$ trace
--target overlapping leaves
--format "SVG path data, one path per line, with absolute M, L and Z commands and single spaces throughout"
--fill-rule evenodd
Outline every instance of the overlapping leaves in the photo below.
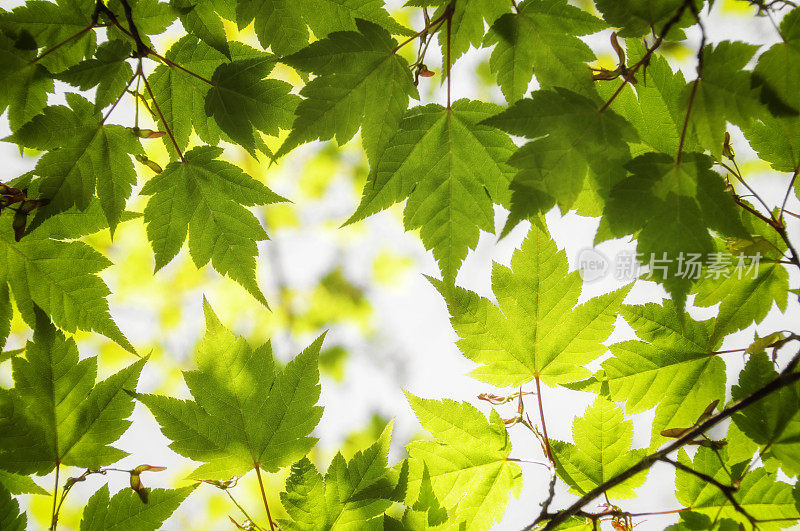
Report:
M 322 336 L 283 368 L 277 366 L 269 344 L 253 349 L 243 340 L 224 328 L 209 306 L 205 302 L 206 334 L 193 356 L 198 369 L 184 372 L 184 377 L 194 400 L 183 400 L 157 395 L 138 395 L 138 399 L 147 406 L 161 426 L 163 433 L 172 440 L 170 448 L 183 456 L 204 463 L 190 475 L 196 479 L 228 479 L 233 476 L 240 476 L 258 467 L 271 473 L 302 458 L 317 441 L 309 435 L 321 418 L 322 408 L 316 405 L 320 394 L 318 360 Z

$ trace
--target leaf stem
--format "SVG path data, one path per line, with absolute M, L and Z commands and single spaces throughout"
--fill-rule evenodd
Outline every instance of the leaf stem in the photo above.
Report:
M 59 479 L 60 467 L 60 462 L 56 460 L 55 475 L 53 498 L 53 505 L 51 515 L 51 520 L 50 531 L 55 531 L 57 527 L 58 514 L 58 510 L 59 506 L 57 506 L 58 494 Z
M 103 125 L 119 103 L 124 96 L 128 91 L 129 87 L 132 85 L 133 81 L 139 78 L 141 70 L 137 70 L 127 84 L 120 95 L 118 96 L 113 104 L 109 110 L 103 117 L 99 125 Z M 137 115 L 138 113 L 138 104 L 137 106 Z M 137 124 L 138 122 L 138 115 L 137 117 Z
M 701 38 L 699 48 L 697 54 L 697 77 L 693 82 L 688 101 L 676 157 L 676 166 L 680 166 L 689 122 L 698 86 L 702 77 L 704 62 L 704 50 L 706 39 L 706 31 L 695 5 L 689 0 L 688 5 L 690 10 L 694 16 L 701 33 Z
M 546 426 L 545 418 L 543 410 L 542 398 L 540 386 L 540 381 L 538 375 L 535 377 L 537 401 L 543 432 L 543 436 L 545 444 L 546 456 L 550 462 L 554 464 L 554 461 L 550 444 Z
M 256 463 L 255 468 L 260 488 L 262 498 L 266 511 L 271 531 L 275 531 L 275 525 L 272 519 L 266 496 L 265 490 L 260 471 L 260 464 Z
M 149 94 L 154 107 L 157 112 L 166 131 L 181 161 L 185 163 L 186 161 L 179 147 L 171 129 L 168 125 L 158 104 L 151 89 L 150 85 L 146 77 L 142 77 L 145 88 Z M 139 66 L 139 71 L 141 74 L 141 63 Z
M 799 172 L 800 172 L 800 167 L 794 171 L 791 179 L 780 208 L 778 219 L 779 223 L 783 223 L 783 217 L 786 205 L 789 197 L 793 188 Z
M 255 523 L 255 521 L 247 512 L 234 498 L 230 493 L 228 489 L 223 489 L 230 499 L 249 521 L 259 530 L 263 529 Z

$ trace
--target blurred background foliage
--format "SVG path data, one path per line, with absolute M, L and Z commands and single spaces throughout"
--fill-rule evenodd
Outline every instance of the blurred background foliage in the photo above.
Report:
M 180 371 L 192 369 L 191 354 L 203 330 L 202 299 L 205 295 L 224 324 L 255 346 L 271 339 L 278 358 L 289 359 L 324 330 L 328 332 L 320 361 L 325 413 L 315 435 L 321 439 L 311 458 L 324 470 L 337 450 L 348 458 L 374 441 L 391 417 L 398 417 L 390 461 L 401 458 L 404 445 L 417 434 L 418 427 L 400 390 L 437 386 L 442 396 L 473 401 L 481 386 L 463 377 L 469 364 L 455 351 L 445 309 L 421 274 L 438 275 L 438 269 L 415 233 L 403 233 L 401 204 L 358 224 L 339 227 L 355 209 L 369 169 L 358 137 L 343 146 L 318 142 L 303 146 L 276 163 L 251 158 L 244 150 L 228 145 L 224 157 L 292 202 L 253 209 L 272 239 L 259 244 L 258 281 L 271 307 L 265 308 L 236 283 L 217 274 L 210 266 L 197 270 L 185 249 L 167 266 L 154 275 L 154 260 L 141 217 L 121 224 L 112 240 L 107 230 L 83 239 L 115 263 L 101 275 L 112 291 L 109 300 L 114 319 L 139 352 L 152 355 L 140 381 L 140 391 L 182 397 L 189 396 Z M 167 441 L 146 409 L 137 404 L 132 427 L 123 438 L 123 448 L 133 454 L 123 463 L 167 465 L 168 471 L 143 476 L 146 486 L 175 488 L 189 484 L 183 479 L 193 468 L 192 463 L 166 449 Z M 244 520 L 222 491 L 205 484 L 177 510 L 164 529 L 231 529 L 228 515 Z M 488 65 L 489 51 L 473 49 L 453 70 L 455 96 L 505 103 Z M 76 336 L 82 356 L 99 355 L 100 374 L 103 378 L 131 362 L 130 354 L 102 335 L 79 332 Z M 113 490 L 126 487 L 127 477 L 111 475 L 77 484 L 61 512 L 60 529 L 77 529 L 85 500 L 106 480 Z M 717 0 L 711 30 L 729 24 L 728 32 L 751 21 L 755 8 L 741 0 Z M 496 237 L 483 235 L 477 252 L 486 263 L 475 269 L 467 260 L 458 284 L 482 283 L 491 258 L 502 257 L 503 250 L 495 251 Z M 248 475 L 235 488 L 236 499 L 257 519 L 263 518 L 256 479 Z M 433 46 L 426 61 L 438 75 L 420 82 L 421 102 L 441 101 L 441 60 Z M 19 154 L 7 143 L 0 153 L 14 171 L 5 180 L 32 169 L 37 153 L 28 149 Z M 27 496 L 25 502 L 36 528 L 47 528 L 52 500 L 45 496 Z M 614 69 L 617 60 L 605 31 L 588 38 L 599 59 L 596 65 Z M 689 68 L 695 52 L 690 38 L 689 43 L 673 43 L 662 48 L 674 67 Z M 420 9 L 402 7 L 402 2 L 389 2 L 398 21 L 411 28 L 422 27 Z M 17 311 L 6 349 L 19 348 L 31 335 Z M 164 168 L 170 159 L 161 140 L 144 140 L 148 158 Z M 258 46 L 252 25 L 239 31 L 234 23 L 225 22 L 227 38 Z M 276 500 L 289 469 L 266 477 L 268 490 Z M 132 102 L 125 100 L 111 121 L 128 125 L 134 111 Z M 169 29 L 154 40 L 155 49 L 165 52 L 178 36 Z M 274 75 L 296 85 L 301 81 L 293 69 L 279 65 Z M 745 162 L 741 170 L 752 175 L 768 170 L 761 162 Z M 511 519 L 529 506 L 524 493 L 508 512 Z M 771 27 L 766 23 L 748 28 L 757 43 Z M 153 174 L 149 167 L 138 165 L 139 189 Z M 11 385 L 9 363 L 0 365 L 0 384 Z M 145 203 L 134 195 L 127 208 L 140 213 Z M 435 346 L 450 343 L 450 348 L 432 363 Z M 275 150 L 286 136 L 263 138 Z M 273 518 L 285 516 L 279 503 L 273 503 Z M 412 61 L 417 50 L 410 46 L 401 50 Z M 591 0 L 576 0 L 574 4 L 593 10 Z M 53 481 L 46 476 L 38 482 L 49 489 Z M 502 227 L 505 214 L 498 211 L 497 227 Z M 511 234 L 507 251 L 520 240 Z M 14 0 L 5 9 L 24 3 Z

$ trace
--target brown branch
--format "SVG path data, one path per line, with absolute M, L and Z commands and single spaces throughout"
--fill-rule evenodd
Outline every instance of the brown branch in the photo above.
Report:
M 718 488 L 728 500 L 737 512 L 745 516 L 752 525 L 756 523 L 755 518 L 747 512 L 735 498 L 734 494 L 738 489 L 730 485 L 726 485 L 720 482 L 711 476 L 696 470 L 678 461 L 673 460 L 663 455 L 660 460 L 670 464 L 679 470 L 693 475 Z
M 707 419 L 662 449 L 644 457 L 635 464 L 624 471 L 594 488 L 566 509 L 553 513 L 545 513 L 541 515 L 533 522 L 525 527 L 525 531 L 531 530 L 541 522 L 547 520 L 546 530 L 552 530 L 572 516 L 577 515 L 581 512 L 583 507 L 605 492 L 639 473 L 649 469 L 652 465 L 671 453 L 688 444 L 724 420 L 775 392 L 795 383 L 800 380 L 800 373 L 793 372 L 800 359 L 800 352 L 798 352 L 778 376 L 746 397 L 732 404 L 723 410 Z

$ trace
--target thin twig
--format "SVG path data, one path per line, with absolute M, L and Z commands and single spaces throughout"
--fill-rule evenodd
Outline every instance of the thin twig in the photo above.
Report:
M 551 463 L 554 463 L 554 461 L 546 426 L 545 417 L 543 412 L 542 397 L 540 387 L 540 383 L 538 375 L 535 379 L 536 387 L 536 392 L 541 423 L 542 424 L 543 434 L 545 444 L 546 452 L 546 456 Z
M 566 509 L 553 513 L 543 513 L 533 522 L 523 529 L 527 531 L 533 529 L 541 522 L 547 520 L 546 530 L 553 530 L 569 518 L 580 513 L 583 507 L 608 490 L 622 483 L 635 475 L 648 469 L 662 458 L 693 441 L 707 431 L 732 415 L 750 406 L 777 391 L 791 385 L 800 380 L 800 373 L 793 372 L 800 359 L 800 352 L 798 352 L 779 375 L 746 397 L 732 404 L 723 410 L 713 415 L 687 432 L 682 436 L 658 451 L 643 457 L 637 463 L 591 490 Z
M 228 496 L 231 500 L 243 514 L 259 531 L 263 529 L 255 523 L 255 521 L 247 512 L 233 497 L 230 493 L 228 489 L 223 489 Z
M 137 79 L 140 75 L 140 70 L 138 70 L 129 81 L 122 92 L 117 98 L 109 110 L 106 114 L 101 120 L 100 125 L 104 124 L 110 115 L 114 110 L 124 96 L 135 79 Z
M 734 493 L 738 490 L 732 486 L 723 484 L 711 476 L 702 472 L 696 470 L 678 461 L 673 460 L 663 455 L 660 460 L 670 464 L 679 470 L 691 474 L 716 487 L 721 491 L 731 504 L 735 510 L 745 516 L 752 525 L 756 523 L 755 518 L 747 512 L 735 498 Z
M 434 26 L 443 21 L 452 15 L 449 5 L 440 16 L 428 23 L 424 28 L 402 42 L 395 47 L 392 51 L 392 53 L 396 53 L 402 48 L 409 43 L 418 38 L 430 30 Z
M 676 165 L 679 166 L 681 162 L 686 135 L 691 114 L 698 86 L 702 77 L 704 62 L 704 51 L 706 40 L 706 31 L 696 7 L 692 1 L 688 1 L 688 6 L 694 17 L 701 33 L 701 38 L 699 48 L 697 54 L 697 77 L 693 82 L 689 97 L 684 121 L 680 137 L 676 159 Z
M 628 70 L 628 75 L 623 77 L 623 81 L 617 89 L 599 110 L 600 114 L 609 108 L 612 103 L 634 76 L 639 69 L 644 65 L 648 63 L 651 56 L 661 45 L 664 39 L 673 26 L 677 23 L 692 0 L 686 0 L 678 9 L 675 14 L 665 25 L 653 45 L 648 48 L 642 58 Z
M 793 188 L 799 172 L 800 172 L 800 169 L 797 169 L 793 174 L 788 187 L 780 208 L 778 219 L 779 222 L 783 223 L 783 216 L 787 202 Z
M 451 109 L 451 40 L 452 14 L 456 0 L 452 0 L 448 7 L 449 13 L 446 20 L 447 20 L 446 61 L 447 97 L 447 110 Z

